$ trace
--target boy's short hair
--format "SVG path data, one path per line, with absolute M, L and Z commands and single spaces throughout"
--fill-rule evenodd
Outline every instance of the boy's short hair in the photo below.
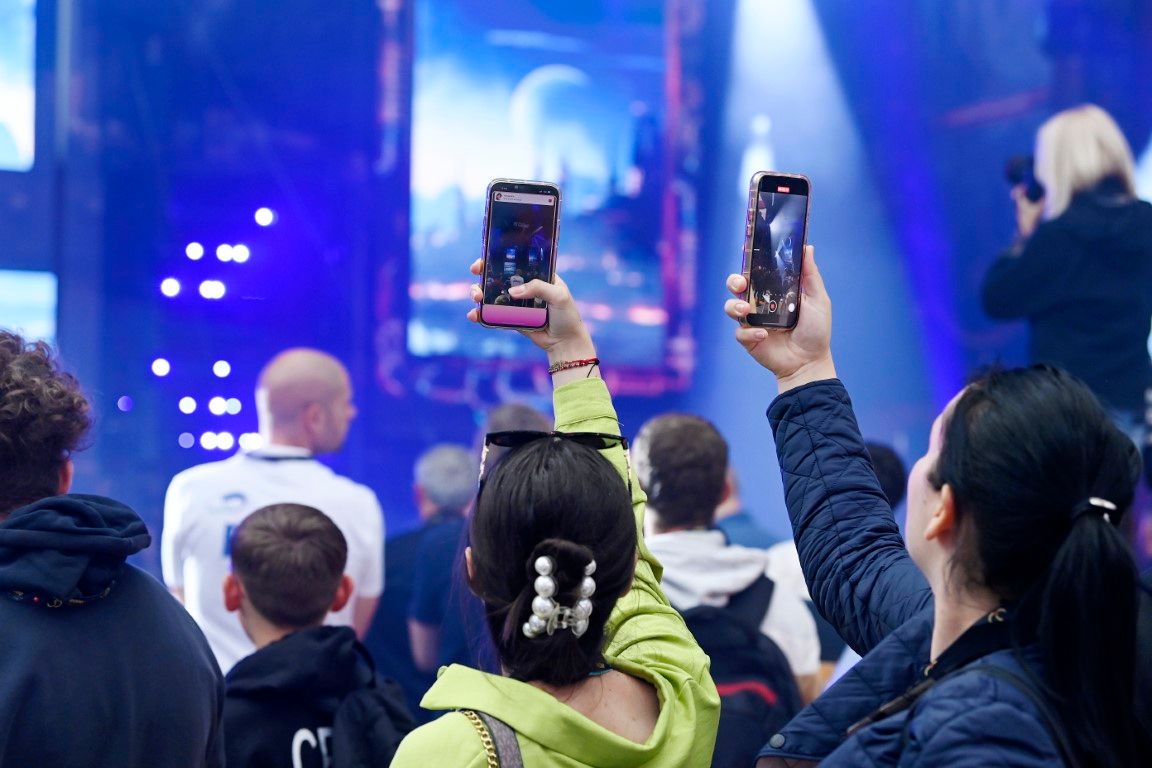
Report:
M 315 508 L 295 503 L 283 503 L 262 507 L 246 518 L 233 533 L 231 548 L 232 568 L 253 607 L 267 620 L 277 626 L 298 629 L 320 624 L 329 611 L 344 572 L 347 558 L 347 544 L 344 536 L 332 520 Z

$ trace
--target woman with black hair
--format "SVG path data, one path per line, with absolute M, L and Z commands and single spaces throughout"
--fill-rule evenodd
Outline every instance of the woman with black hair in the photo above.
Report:
M 794 331 L 772 333 L 742 325 L 736 337 L 755 360 L 775 373 L 780 394 L 769 410 L 800 557 L 815 603 L 857 651 L 867 653 L 928 615 L 930 639 L 916 667 L 914 686 L 851 726 L 849 737 L 827 755 L 805 753 L 801 740 L 777 733 L 762 753 L 760 766 L 793 765 L 801 758 L 822 758 L 821 766 L 894 765 L 1130 766 L 1138 764 L 1133 706 L 1136 657 L 1136 570 L 1130 551 L 1115 525 L 1131 502 L 1139 472 L 1138 453 L 1085 385 L 1060 370 L 1043 366 L 990 373 L 964 388 L 935 420 L 928 453 L 916 463 L 909 477 L 907 549 L 873 472 L 847 394 L 836 374 L 830 350 L 831 306 L 809 246 L 804 256 L 804 310 Z M 874 680 L 907 675 L 895 663 L 873 670 Z M 726 304 L 728 316 L 742 321 L 749 305 L 737 298 Z M 730 276 L 728 286 L 737 296 L 746 288 L 743 277 Z M 826 701 L 824 719 L 841 715 Z M 896 658 L 889 648 L 880 648 L 881 661 Z
M 526 335 L 547 352 L 555 390 L 556 433 L 506 432 L 488 434 L 485 445 L 512 449 L 486 477 L 483 471 L 465 559 L 470 588 L 481 598 L 503 675 L 492 675 L 457 664 L 443 669 L 421 706 L 450 712 L 408 735 L 391 765 L 395 768 L 435 766 L 709 766 L 719 716 L 719 700 L 708 670 L 708 661 L 659 587 L 660 567 L 641 539 L 644 494 L 631 477 L 619 424 L 598 368 L 595 349 L 564 282 L 558 277 L 554 285 L 537 280 L 509 289 L 517 300 L 544 299 L 549 305 L 549 328 Z M 473 300 L 483 298 L 479 286 L 473 286 Z

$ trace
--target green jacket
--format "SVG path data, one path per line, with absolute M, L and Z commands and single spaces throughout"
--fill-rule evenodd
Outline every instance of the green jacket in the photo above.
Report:
M 636 744 L 601 727 L 542 690 L 513 679 L 484 673 L 458 664 L 441 669 L 437 681 L 421 702 L 423 708 L 434 710 L 474 709 L 494 715 L 516 731 L 525 766 L 574 768 L 707 767 L 711 762 L 719 714 L 719 698 L 709 672 L 709 661 L 659 587 L 662 568 L 640 538 L 636 575 L 631 590 L 618 601 L 607 627 L 606 661 L 614 668 L 649 682 L 656 688 L 662 708 L 655 728 L 646 744 Z M 412 732 L 403 741 L 393 761 L 392 768 L 485 768 L 487 759 L 478 734 L 462 713 L 452 711 Z M 619 424 L 605 384 L 597 378 L 567 384 L 554 393 L 557 430 L 619 433 Z M 637 483 L 633 482 L 633 506 L 641 534 L 645 496 Z M 622 449 L 613 449 L 604 453 L 624 475 L 626 466 Z

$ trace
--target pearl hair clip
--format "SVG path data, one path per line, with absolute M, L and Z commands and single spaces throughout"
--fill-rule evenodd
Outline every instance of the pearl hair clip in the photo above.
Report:
M 533 584 L 537 595 L 532 602 L 532 614 L 522 627 L 523 634 L 530 639 L 545 633 L 550 636 L 558 629 L 570 629 L 576 637 L 582 636 L 587 630 L 593 607 L 590 597 L 595 593 L 596 585 L 592 576 L 597 568 L 594 559 L 584 569 L 584 576 L 579 589 L 580 598 L 573 607 L 559 605 L 554 598 L 557 591 L 557 585 L 553 575 L 556 565 L 551 557 L 539 556 L 533 565 L 538 575 Z

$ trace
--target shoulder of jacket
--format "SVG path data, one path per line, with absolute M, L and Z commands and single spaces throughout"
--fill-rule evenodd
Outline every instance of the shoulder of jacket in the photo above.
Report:
M 486 768 L 488 759 L 478 733 L 466 717 L 459 711 L 452 711 L 414 730 L 404 738 L 392 764 L 392 768 L 422 767 L 430 765 L 451 765 L 463 768 Z

